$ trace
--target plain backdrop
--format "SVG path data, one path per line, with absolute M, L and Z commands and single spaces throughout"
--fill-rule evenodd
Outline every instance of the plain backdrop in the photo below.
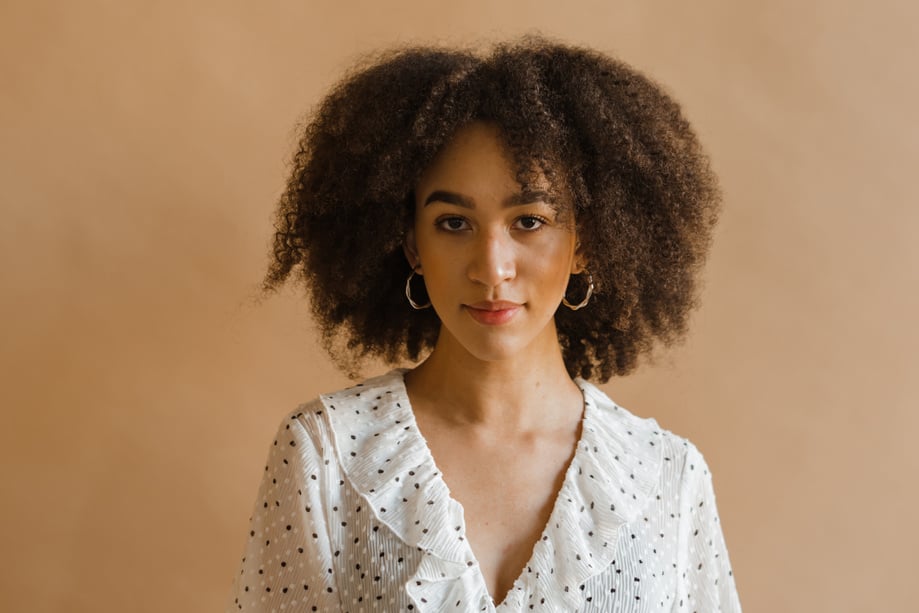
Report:
M 694 441 L 708 458 L 742 603 L 747 611 L 915 611 L 917 482 L 917 314 L 919 310 L 919 210 L 917 206 L 919 9 L 915 3 L 838 1 L 423 1 L 7 1 L 0 3 L 0 322 L 2 501 L 0 508 L 0 610 L 13 612 L 220 611 L 235 573 L 267 448 L 279 419 L 299 403 L 348 383 L 316 345 L 312 324 L 298 290 L 259 302 L 256 292 L 266 264 L 273 211 L 296 135 L 294 128 L 332 83 L 364 52 L 406 42 L 476 44 L 536 31 L 614 54 L 658 79 L 685 106 L 721 177 L 726 203 L 705 277 L 703 301 L 687 343 L 604 389 L 621 404 Z

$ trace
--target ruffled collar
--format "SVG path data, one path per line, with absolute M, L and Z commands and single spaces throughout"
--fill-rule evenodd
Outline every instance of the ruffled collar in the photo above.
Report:
M 341 464 L 353 487 L 366 499 L 376 518 L 407 544 L 425 553 L 406 587 L 419 612 L 454 609 L 458 600 L 466 610 L 496 611 L 466 538 L 462 506 L 450 497 L 449 491 L 417 426 L 404 384 L 404 370 L 396 370 L 321 399 L 327 410 Z M 593 384 L 576 378 L 585 402 L 581 436 L 548 521 L 525 569 L 497 610 L 518 611 L 535 602 L 554 610 L 576 610 L 580 604 L 580 586 L 611 564 L 621 526 L 639 517 L 659 485 L 661 465 L 660 429 L 654 420 L 638 418 L 618 406 Z

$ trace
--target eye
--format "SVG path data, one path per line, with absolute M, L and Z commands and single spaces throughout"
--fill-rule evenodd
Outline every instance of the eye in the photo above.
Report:
M 467 220 L 462 217 L 454 216 L 439 218 L 435 223 L 436 226 L 441 229 L 450 232 L 460 232 L 468 229 L 469 227 Z
M 535 231 L 541 228 L 545 224 L 547 223 L 547 220 L 541 217 L 532 215 L 528 215 L 520 217 L 516 220 L 515 225 L 520 229 L 528 231 Z

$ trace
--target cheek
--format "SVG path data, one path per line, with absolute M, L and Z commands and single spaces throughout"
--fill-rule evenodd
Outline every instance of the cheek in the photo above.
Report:
M 462 278 L 463 256 L 448 248 L 435 237 L 427 236 L 418 236 L 417 251 L 421 266 L 421 273 L 430 292 L 441 294 L 455 286 Z
M 437 252 L 436 238 L 433 234 L 433 230 L 430 226 L 430 222 L 422 216 L 416 214 L 413 232 L 416 252 L 421 261 L 422 265 L 426 267 L 425 265 L 427 261 L 431 261 L 436 258 Z
M 449 264 L 451 260 L 457 259 L 450 256 L 449 251 L 437 238 L 430 233 L 417 235 L 417 252 L 425 273 L 426 274 Z
M 544 291 L 548 294 L 563 293 L 569 280 L 571 265 L 566 253 L 559 253 L 556 257 L 551 259 L 547 258 L 531 276 L 540 280 Z
M 533 253 L 522 259 L 538 270 L 544 275 L 567 278 L 571 273 L 575 255 L 575 241 L 573 235 L 566 233 L 561 235 L 557 235 L 537 246 Z

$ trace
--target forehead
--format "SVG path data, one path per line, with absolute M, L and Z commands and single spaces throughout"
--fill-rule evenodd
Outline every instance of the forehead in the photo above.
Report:
M 435 157 L 422 174 L 415 191 L 418 199 L 423 200 L 431 191 L 446 190 L 475 197 L 504 199 L 513 194 L 524 192 L 543 191 L 551 194 L 553 187 L 543 171 L 535 164 L 525 173 L 519 172 L 518 165 L 502 134 L 501 128 L 496 124 L 480 121 L 476 121 L 461 127 Z

